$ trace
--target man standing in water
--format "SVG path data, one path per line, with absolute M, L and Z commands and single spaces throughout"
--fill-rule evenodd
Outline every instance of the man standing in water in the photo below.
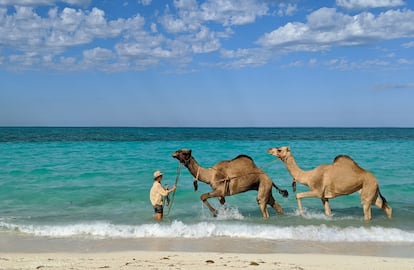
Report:
M 150 199 L 155 212 L 155 219 L 160 220 L 163 218 L 163 201 L 162 197 L 167 195 L 171 192 L 175 191 L 176 189 L 176 185 L 174 185 L 172 189 L 166 189 L 162 187 L 161 183 L 163 175 L 164 174 L 160 171 L 158 170 L 153 173 L 154 178 L 154 182 L 152 187 L 150 191 Z

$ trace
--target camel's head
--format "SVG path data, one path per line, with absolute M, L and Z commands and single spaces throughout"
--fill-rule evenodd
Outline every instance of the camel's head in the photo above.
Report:
M 182 149 L 175 151 L 172 155 L 172 157 L 177 159 L 181 163 L 185 165 L 188 169 L 189 163 L 192 157 L 191 155 L 192 151 L 189 149 Z M 197 179 L 199 177 L 197 176 L 194 181 L 193 184 L 194 186 L 194 190 L 197 191 L 198 187 Z
M 172 157 L 175 158 L 185 165 L 188 165 L 189 159 L 190 161 L 192 151 L 189 149 L 183 149 L 175 151 L 172 155 Z
M 282 147 L 276 148 L 270 148 L 268 151 L 268 153 L 277 157 L 283 161 L 290 155 L 290 147 L 286 146 Z

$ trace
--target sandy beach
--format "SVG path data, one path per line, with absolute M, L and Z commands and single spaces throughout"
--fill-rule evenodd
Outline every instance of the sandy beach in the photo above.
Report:
M 197 239 L 77 239 L 28 237 L 17 237 L 3 234 L 0 238 L 0 269 L 170 269 L 307 269 L 396 269 L 414 269 L 414 246 L 406 244 L 354 243 L 325 243 L 293 241 L 260 241 L 225 238 Z
M 414 269 L 414 259 L 402 258 L 337 255 L 307 254 L 245 254 L 241 253 L 177 252 L 166 251 L 162 252 L 136 251 L 125 251 L 127 252 L 89 253 L 85 254 L 81 253 L 18 253 L 2 254 L 0 257 L 1 269 L 230 269 L 320 269 L 377 269 Z

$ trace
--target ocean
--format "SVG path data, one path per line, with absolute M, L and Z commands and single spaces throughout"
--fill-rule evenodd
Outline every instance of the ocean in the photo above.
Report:
M 286 240 L 305 240 L 321 242 L 363 242 L 414 243 L 414 129 L 408 128 L 105 128 L 74 128 L 0 127 L 0 234 L 41 237 L 100 239 L 176 238 L 192 239 L 222 237 L 241 239 Z M 298 165 L 305 170 L 309 170 L 321 164 L 331 163 L 338 154 L 350 155 L 360 166 L 376 175 L 383 195 L 393 208 L 393 220 L 388 220 L 382 210 L 373 207 L 373 221 L 364 222 L 358 193 L 330 200 L 333 216 L 326 218 L 321 201 L 316 198 L 303 199 L 304 215 L 300 216 L 297 211 L 297 203 L 291 187 L 292 179 L 281 161 L 266 153 L 269 147 L 290 146 Z M 211 204 L 219 210 L 219 215 L 215 218 L 200 200 L 200 195 L 211 190 L 210 186 L 200 182 L 198 192 L 193 190 L 193 178 L 184 166 L 180 171 L 178 161 L 172 158 L 172 152 L 182 148 L 191 149 L 194 157 L 202 167 L 211 167 L 219 161 L 232 159 L 240 154 L 251 156 L 258 167 L 262 168 L 279 187 L 289 190 L 289 198 L 284 198 L 273 188 L 273 195 L 286 212 L 279 216 L 273 209 L 269 209 L 270 219 L 263 220 L 256 201 L 256 190 L 227 197 L 225 207 L 221 207 L 217 199 L 210 199 Z M 164 172 L 163 184 L 171 186 L 177 181 L 178 186 L 170 212 L 161 222 L 153 220 L 153 210 L 149 200 L 149 191 L 153 182 L 152 174 L 156 169 Z M 298 184 L 297 192 L 307 191 L 307 187 Z

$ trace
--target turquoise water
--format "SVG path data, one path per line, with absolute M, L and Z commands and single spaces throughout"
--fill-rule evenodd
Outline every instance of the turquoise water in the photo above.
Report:
M 56 237 L 138 238 L 143 237 L 229 237 L 296 240 L 340 241 L 414 242 L 414 129 L 382 128 L 357 129 L 315 128 L 79 128 L 0 128 L 0 232 Z M 210 191 L 210 187 L 203 183 L 199 183 L 199 191 L 193 192 L 193 178 L 186 168 L 182 168 L 178 181 L 178 188 L 170 214 L 160 223 L 153 220 L 153 212 L 148 196 L 154 170 L 162 170 L 165 174 L 163 184 L 173 185 L 177 175 L 178 161 L 170 157 L 174 151 L 183 148 L 192 149 L 193 155 L 202 167 L 210 167 L 222 160 L 231 159 L 240 154 L 249 155 L 279 186 L 288 190 L 290 194 L 289 198 L 283 198 L 273 189 L 273 195 L 285 210 L 284 216 L 277 215 L 273 209 L 269 209 L 271 217 L 264 221 L 256 202 L 256 191 L 226 197 L 226 208 L 220 208 L 217 200 L 211 199 L 211 204 L 220 209 L 218 218 L 213 218 L 199 198 L 201 194 Z M 268 148 L 289 145 L 300 167 L 305 171 L 323 163 L 330 163 L 338 153 L 350 155 L 359 165 L 375 174 L 379 182 L 381 191 L 393 208 L 393 219 L 389 221 L 381 210 L 373 208 L 373 221 L 364 223 L 358 194 L 331 199 L 332 217 L 325 217 L 321 201 L 315 198 L 304 199 L 305 216 L 298 216 L 297 205 L 291 186 L 291 178 L 281 161 L 266 153 Z M 308 189 L 298 184 L 298 193 Z

